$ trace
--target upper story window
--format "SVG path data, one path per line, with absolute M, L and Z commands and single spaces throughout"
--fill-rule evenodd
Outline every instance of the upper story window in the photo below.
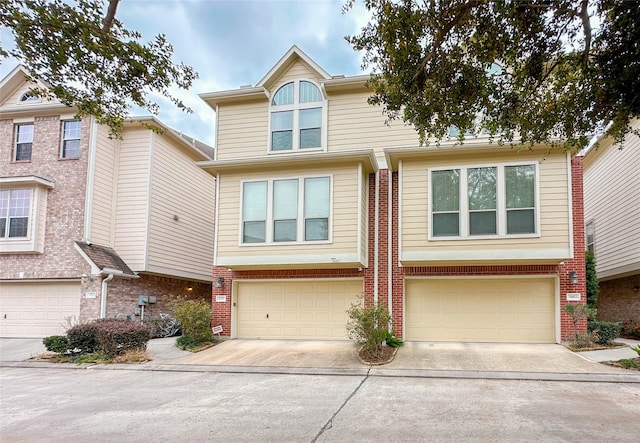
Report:
M 534 235 L 540 233 L 537 224 L 537 168 L 534 163 L 524 165 L 505 165 L 474 167 L 465 167 L 445 169 L 434 169 L 429 171 L 429 206 L 431 223 L 430 236 L 434 238 L 466 238 L 486 236 Z
M 32 189 L 12 189 L 10 190 L 4 190 L 0 191 L 0 238 L 24 238 L 28 237 L 29 225 L 29 216 L 31 212 Z
M 244 182 L 242 192 L 242 243 L 267 243 L 325 241 L 329 241 L 330 209 L 330 177 L 308 177 L 304 178 L 276 179 Z
M 14 161 L 31 161 L 32 148 L 34 133 L 34 123 L 15 124 L 15 134 L 14 157 Z
M 30 91 L 26 91 L 20 98 L 20 102 L 40 102 L 42 98 L 34 94 Z
M 305 149 L 318 149 L 323 147 L 323 130 L 325 102 L 319 88 L 309 81 L 297 80 L 281 86 L 274 95 L 271 102 L 270 131 L 270 151 L 287 151 Z
M 79 158 L 80 154 L 81 123 L 81 122 L 74 119 L 73 121 L 62 121 L 62 139 L 61 152 L 60 154 L 61 158 Z
M 595 242 L 594 238 L 595 236 L 595 223 L 592 221 L 586 224 L 586 243 L 587 251 L 594 252 L 594 248 Z

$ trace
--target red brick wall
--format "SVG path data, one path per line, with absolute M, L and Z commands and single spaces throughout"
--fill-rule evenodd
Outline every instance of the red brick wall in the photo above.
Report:
M 624 323 L 630 321 L 636 323 L 640 323 L 640 274 L 630 276 L 611 280 L 603 281 L 599 282 L 600 290 L 597 303 L 597 316 L 598 320 Z
M 44 254 L 0 254 L 0 279 L 19 279 L 20 272 L 24 272 L 24 279 L 32 279 L 79 278 L 84 273 L 89 273 L 89 267 L 74 248 L 74 241 L 83 239 L 85 200 L 89 137 L 89 119 L 85 119 L 82 124 L 80 158 L 76 159 L 59 159 L 61 139 L 61 121 L 59 115 L 35 118 L 31 162 L 12 162 L 14 133 L 13 119 L 0 120 L 0 176 L 6 177 L 36 175 L 51 178 L 55 183 L 55 188 L 47 191 L 47 205 L 44 246 Z

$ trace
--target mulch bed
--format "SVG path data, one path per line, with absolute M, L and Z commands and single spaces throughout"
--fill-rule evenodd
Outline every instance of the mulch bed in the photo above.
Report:
M 383 365 L 391 362 L 394 358 L 398 348 L 394 348 L 389 346 L 383 346 L 381 353 L 377 355 L 369 350 L 365 350 L 364 348 L 360 348 L 358 352 L 358 357 L 361 362 L 365 364 L 372 365 Z

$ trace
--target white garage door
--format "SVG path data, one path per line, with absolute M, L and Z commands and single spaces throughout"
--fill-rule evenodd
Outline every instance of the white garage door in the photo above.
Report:
M 555 281 L 550 278 L 506 278 L 498 279 L 405 279 L 405 300 L 406 340 L 441 341 L 549 343 L 555 342 Z
M 68 317 L 78 319 L 80 307 L 80 282 L 39 282 L 37 283 L 0 283 L 0 337 L 13 337 L 36 338 L 64 334 L 64 326 Z
M 363 279 L 346 280 L 282 281 L 243 281 L 237 282 L 235 299 L 237 319 L 237 337 L 242 338 L 297 339 L 346 339 L 347 308 L 363 294 Z

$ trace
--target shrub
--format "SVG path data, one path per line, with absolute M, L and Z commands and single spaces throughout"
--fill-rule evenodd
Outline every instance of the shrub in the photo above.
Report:
M 640 344 L 635 347 L 632 347 L 631 349 L 636 352 L 639 356 L 640 358 Z
M 597 332 L 597 337 L 596 341 L 598 344 L 605 345 L 619 337 L 620 333 L 620 326 L 618 323 L 602 321 L 591 321 L 588 325 L 588 330 L 591 332 Z
M 640 323 L 638 323 L 628 322 L 623 324 L 621 333 L 622 332 L 625 336 L 629 337 L 636 338 L 640 339 Z
M 347 326 L 348 337 L 363 344 L 363 349 L 371 352 L 377 357 L 382 356 L 382 349 L 389 333 L 388 329 L 390 317 L 388 310 L 384 305 L 380 304 L 368 307 L 364 307 L 362 301 L 351 305 L 347 312 L 349 319 Z
M 150 334 L 148 328 L 140 323 L 128 320 L 108 319 L 102 319 L 95 322 L 97 326 L 97 334 L 100 345 L 100 350 L 110 356 L 115 356 L 123 352 L 130 350 L 138 350 L 142 351 L 146 350 L 147 343 L 150 338 Z
M 573 325 L 574 333 L 574 337 L 577 342 L 578 339 L 578 333 L 577 326 L 580 321 L 587 319 L 592 311 L 588 306 L 580 304 L 568 304 L 564 306 L 564 311 L 571 317 Z
M 586 267 L 586 283 L 587 303 L 589 307 L 595 310 L 599 293 L 599 283 L 596 272 L 596 264 L 595 257 L 593 251 L 586 251 L 585 257 Z
M 213 336 L 211 327 L 212 311 L 210 304 L 203 300 L 186 300 L 180 299 L 175 302 L 173 310 L 173 315 L 180 323 L 182 331 L 183 337 L 187 337 L 196 343 L 201 343 L 211 341 Z
M 391 347 L 397 348 L 403 345 L 404 343 L 403 339 L 400 338 L 395 336 L 395 330 L 387 331 L 387 335 L 385 339 L 387 345 Z
M 637 360 L 635 359 L 623 359 L 619 361 L 619 362 L 622 367 L 626 369 L 637 368 L 638 368 L 639 365 Z
M 43 339 L 43 343 L 46 349 L 49 351 L 62 354 L 66 352 L 69 348 L 69 339 L 65 336 L 55 335 L 53 336 L 46 337 Z
M 69 349 L 83 353 L 92 353 L 100 349 L 100 344 L 98 336 L 98 326 L 95 322 L 85 323 L 74 326 L 67 331 L 67 337 L 69 341 Z

